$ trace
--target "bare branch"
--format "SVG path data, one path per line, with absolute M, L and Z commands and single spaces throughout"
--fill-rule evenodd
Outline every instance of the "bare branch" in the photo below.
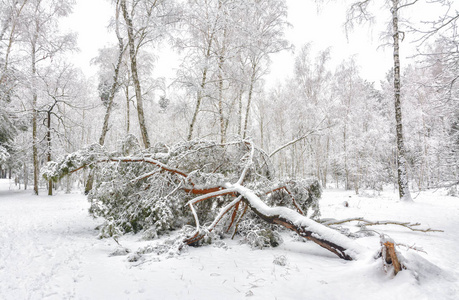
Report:
M 287 147 L 292 145 L 300 141 L 305 139 L 311 135 L 315 134 L 331 127 L 329 126 L 322 128 L 317 128 L 318 127 L 325 121 L 325 117 L 316 127 L 316 128 L 309 131 L 301 136 L 281 146 L 272 152 L 268 155 L 270 158 L 278 152 L 286 148 Z
M 350 222 L 357 221 L 359 222 L 357 226 L 362 227 L 370 226 L 385 225 L 396 225 L 404 227 L 409 229 L 413 231 L 426 232 L 443 232 L 443 230 L 438 230 L 429 228 L 425 229 L 414 228 L 414 227 L 422 225 L 419 223 L 415 223 L 395 221 L 372 221 L 365 219 L 362 217 L 357 217 L 355 218 L 351 218 L 340 220 L 328 220 L 324 222 L 322 222 L 322 224 L 327 226 L 336 225 L 342 224 Z

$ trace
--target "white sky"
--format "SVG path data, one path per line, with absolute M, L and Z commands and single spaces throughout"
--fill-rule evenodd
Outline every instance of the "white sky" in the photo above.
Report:
M 347 5 L 338 0 L 323 4 L 319 12 L 313 0 L 286 0 L 289 7 L 288 21 L 294 26 L 286 31 L 286 36 L 295 46 L 298 51 L 304 43 L 312 42 L 313 51 L 319 51 L 331 46 L 331 65 L 336 66 L 343 60 L 355 54 L 357 62 L 360 66 L 363 78 L 378 84 L 392 66 L 392 50 L 390 48 L 377 49 L 382 43 L 379 38 L 386 25 L 377 24 L 371 27 L 356 27 L 355 31 L 349 34 L 349 39 L 347 39 L 343 27 Z M 98 49 L 110 44 L 116 43 L 115 35 L 107 29 L 113 10 L 108 0 L 78 0 L 72 15 L 62 23 L 69 29 L 79 33 L 78 44 L 81 51 L 75 55 L 74 62 L 88 76 L 96 75 L 97 70 L 88 63 L 98 54 Z M 271 72 L 266 79 L 268 85 L 281 81 L 292 74 L 293 70 L 294 54 L 285 51 L 272 56 Z M 176 55 L 168 55 L 168 50 L 160 54 L 155 76 L 173 77 L 174 73 L 173 68 L 177 67 Z M 403 60 L 404 50 L 414 47 L 405 41 L 401 46 L 401 55 Z M 418 8 L 415 13 L 419 14 Z
M 114 11 L 108 0 L 77 0 L 74 9 L 73 14 L 60 22 L 65 30 L 70 30 L 78 33 L 78 45 L 80 52 L 73 54 L 74 63 L 78 67 L 80 67 L 87 76 L 95 75 L 98 69 L 90 66 L 90 61 L 98 55 L 98 49 L 102 48 L 109 45 L 117 42 L 115 34 L 108 31 L 108 27 L 110 19 Z
M 291 0 L 287 0 L 289 8 L 288 20 L 294 26 L 287 31 L 286 36 L 294 45 L 298 52 L 303 45 L 309 42 L 312 43 L 313 51 L 317 52 L 325 49 L 331 46 L 331 66 L 336 66 L 349 57 L 356 55 L 356 59 L 361 68 L 362 75 L 366 80 L 379 82 L 390 68 L 392 63 L 390 49 L 382 50 L 384 49 L 377 50 L 379 43 L 379 33 L 382 28 L 376 25 L 371 27 L 367 25 L 364 27 L 356 27 L 354 31 L 349 34 L 347 39 L 343 25 L 345 21 L 346 11 L 346 6 L 339 1 L 323 5 L 319 10 L 313 1 Z M 267 83 L 281 80 L 292 73 L 294 61 L 294 56 L 290 53 L 284 52 L 273 56 L 273 64 L 271 68 L 271 74 Z

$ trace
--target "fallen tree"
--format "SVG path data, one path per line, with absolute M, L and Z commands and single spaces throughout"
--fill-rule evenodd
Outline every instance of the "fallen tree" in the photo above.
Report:
M 90 168 L 96 171 L 96 183 L 89 196 L 91 204 L 90 213 L 96 217 L 104 217 L 106 221 L 100 232 L 106 236 L 115 236 L 131 231 L 137 232 L 142 230 L 152 237 L 194 223 L 196 230 L 183 240 L 183 244 L 196 245 L 207 235 L 218 227 L 219 232 L 228 232 L 233 226 L 235 235 L 244 218 L 248 218 L 248 211 L 266 223 L 284 227 L 330 251 L 345 260 L 355 260 L 363 256 L 372 255 L 371 251 L 334 229 L 317 221 L 320 215 L 318 201 L 321 191 L 319 183 L 313 180 L 276 180 L 268 155 L 248 140 L 242 140 L 221 144 L 205 141 L 192 141 L 178 144 L 170 148 L 164 145 L 158 145 L 142 151 L 137 140 L 131 135 L 119 145 L 120 150 L 109 154 L 99 144 L 68 155 L 61 162 L 51 162 L 42 174 L 48 180 L 56 180 L 83 168 Z M 385 243 L 384 258 L 387 263 L 398 261 L 394 256 L 396 252 Z

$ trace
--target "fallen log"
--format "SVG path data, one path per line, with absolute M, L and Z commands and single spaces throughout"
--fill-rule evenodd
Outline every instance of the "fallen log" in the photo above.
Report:
M 270 207 L 263 202 L 253 191 L 238 184 L 232 185 L 228 183 L 222 191 L 213 193 L 205 197 L 201 196 L 189 201 L 188 204 L 194 213 L 193 205 L 207 199 L 224 194 L 235 193 L 240 196 L 222 209 L 220 213 L 214 221 L 206 230 L 211 232 L 221 219 L 223 215 L 227 213 L 241 200 L 259 217 L 270 224 L 278 224 L 299 234 L 300 236 L 312 241 L 322 247 L 330 251 L 345 260 L 356 260 L 364 252 L 365 248 L 359 245 L 353 240 L 330 228 L 312 220 L 291 209 L 284 207 Z M 188 244 L 193 244 L 200 240 L 206 233 L 201 231 L 197 217 L 195 213 L 196 231 L 191 237 L 187 238 L 184 242 Z

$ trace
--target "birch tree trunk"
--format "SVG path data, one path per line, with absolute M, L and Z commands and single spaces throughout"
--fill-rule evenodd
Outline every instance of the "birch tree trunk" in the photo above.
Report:
M 197 91 L 197 97 L 196 104 L 191 123 L 190 123 L 187 140 L 190 141 L 192 138 L 195 125 L 197 120 L 197 116 L 200 110 L 200 108 L 203 96 L 202 94 L 207 81 L 207 77 L 208 67 L 205 67 L 202 73 L 202 77 L 199 91 Z M 206 58 L 209 59 L 211 54 L 211 50 L 213 39 L 213 32 L 211 36 L 210 36 L 206 51 Z
M 223 56 L 220 56 L 219 60 L 218 73 L 218 103 L 218 107 L 220 123 L 220 141 L 222 144 L 225 143 L 226 139 L 226 124 L 223 109 L 223 66 L 224 60 Z
M 117 36 L 119 49 L 119 54 L 118 58 L 117 63 L 114 70 L 113 81 L 110 91 L 106 112 L 104 117 L 104 121 L 101 134 L 99 141 L 99 145 L 104 145 L 105 140 L 108 129 L 108 123 L 113 106 L 113 102 L 118 84 L 119 71 L 121 66 L 123 54 L 124 54 L 124 43 L 119 31 L 119 7 L 117 4 L 115 18 L 116 26 L 115 31 Z
M 132 77 L 134 85 L 137 104 L 137 109 L 140 129 L 143 143 L 145 148 L 150 148 L 150 142 L 144 116 L 143 103 L 140 83 L 137 70 L 136 51 L 134 40 L 133 23 L 131 18 L 128 13 L 126 5 L 126 0 L 121 0 L 120 2 L 123 12 L 123 16 L 126 22 L 129 48 L 129 52 L 131 63 L 131 67 Z
M 240 89 L 239 88 L 238 103 L 238 119 L 237 130 L 238 136 L 241 136 L 242 130 L 242 100 L 243 90 L 242 85 Z
M 256 65 L 253 65 L 252 72 L 248 94 L 248 98 L 246 110 L 244 125 L 243 134 L 243 138 L 245 139 L 247 135 L 248 125 L 248 121 L 250 113 L 250 109 L 253 91 L 254 86 L 255 82 L 256 70 Z
M 404 143 L 402 123 L 402 116 L 400 94 L 401 90 L 400 83 L 400 68 L 399 45 L 400 32 L 398 26 L 398 20 L 399 0 L 392 0 L 393 7 L 391 8 L 394 46 L 394 52 L 393 56 L 394 62 L 394 90 L 396 129 L 397 151 L 398 149 L 397 158 L 397 170 L 398 176 L 399 196 L 402 201 L 413 201 L 410 194 L 407 175 Z
M 34 178 L 34 194 L 37 195 L 39 194 L 39 168 L 38 153 L 37 124 L 38 114 L 37 107 L 38 97 L 36 89 L 36 35 L 32 42 L 31 47 L 31 59 L 32 81 L 33 86 L 32 89 L 32 147 Z
M 47 162 L 51 162 L 52 161 L 51 152 L 51 112 L 52 108 L 49 109 L 47 113 L 47 148 L 48 146 L 47 153 Z M 49 180 L 48 183 L 48 196 L 52 196 L 52 187 L 53 185 L 52 180 Z

